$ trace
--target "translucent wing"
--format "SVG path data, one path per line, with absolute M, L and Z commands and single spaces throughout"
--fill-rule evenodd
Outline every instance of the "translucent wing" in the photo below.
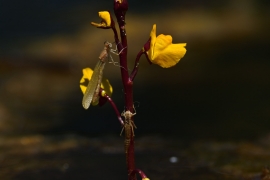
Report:
M 95 90 L 100 87 L 100 85 L 102 77 L 103 70 L 105 63 L 99 60 L 95 67 L 91 78 L 88 85 L 82 101 L 82 104 L 85 109 L 88 109 L 92 101 L 93 97 L 95 93 Z

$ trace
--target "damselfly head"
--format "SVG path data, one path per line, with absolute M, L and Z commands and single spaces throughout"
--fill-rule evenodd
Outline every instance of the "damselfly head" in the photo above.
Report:
M 105 41 L 104 44 L 105 46 L 111 48 L 112 47 L 112 43 L 111 43 L 107 41 Z

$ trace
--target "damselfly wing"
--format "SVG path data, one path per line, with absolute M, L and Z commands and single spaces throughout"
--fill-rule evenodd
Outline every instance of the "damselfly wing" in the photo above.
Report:
M 85 93 L 83 97 L 82 104 L 85 109 L 87 109 L 89 108 L 92 101 L 92 100 L 97 101 L 98 101 L 98 93 L 95 92 L 99 92 L 100 87 L 103 74 L 103 70 L 105 65 L 105 62 L 99 60 L 96 65 L 93 72 L 92 76 L 89 82 Z

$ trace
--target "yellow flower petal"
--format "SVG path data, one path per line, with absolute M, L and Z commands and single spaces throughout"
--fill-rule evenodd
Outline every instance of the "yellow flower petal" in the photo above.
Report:
M 164 68 L 168 68 L 173 66 L 176 65 L 185 54 L 186 52 L 186 48 L 185 50 L 186 43 L 172 44 L 172 37 L 173 36 L 160 34 L 157 38 L 156 35 L 156 25 L 154 24 L 152 30 L 150 34 L 151 40 L 150 44 L 150 48 L 147 52 L 147 54 L 151 62 L 160 66 Z
M 99 28 L 110 28 L 111 26 L 111 17 L 109 12 L 107 11 L 102 11 L 100 12 L 99 13 L 99 17 L 103 20 L 99 23 L 91 22 L 92 25 Z

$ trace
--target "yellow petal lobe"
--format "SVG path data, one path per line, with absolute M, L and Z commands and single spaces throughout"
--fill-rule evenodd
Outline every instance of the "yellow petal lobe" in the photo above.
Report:
M 104 20 L 107 26 L 110 27 L 111 25 L 111 20 L 110 13 L 107 11 L 103 11 L 99 12 L 99 17 Z
M 149 59 L 152 60 L 154 55 L 154 49 L 156 41 L 156 24 L 154 24 L 152 30 L 150 34 L 151 39 L 149 52 L 147 52 Z
M 101 27 L 106 28 L 110 28 L 111 26 L 111 17 L 109 12 L 107 11 L 100 11 L 99 13 L 99 17 L 103 20 L 99 23 L 91 22 L 92 25 L 99 28 Z
M 86 68 L 82 70 L 83 74 L 83 76 L 80 81 L 80 87 L 83 94 L 85 94 L 85 93 L 87 86 L 87 85 L 91 78 L 93 73 L 93 70 L 89 68 Z

